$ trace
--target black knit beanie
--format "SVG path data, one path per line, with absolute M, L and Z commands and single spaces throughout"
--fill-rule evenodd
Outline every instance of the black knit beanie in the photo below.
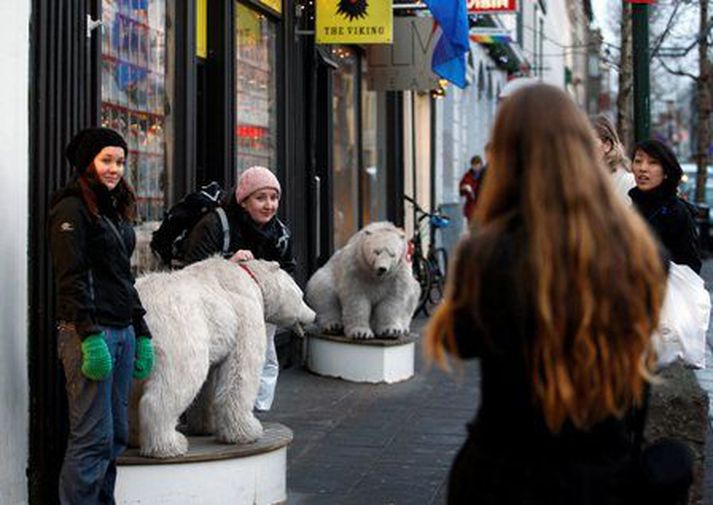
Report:
M 65 155 L 71 165 L 75 167 L 81 175 L 90 165 L 101 150 L 106 147 L 121 147 L 124 151 L 126 157 L 128 154 L 128 147 L 123 137 L 117 132 L 108 128 L 90 128 L 79 131 L 65 148 Z

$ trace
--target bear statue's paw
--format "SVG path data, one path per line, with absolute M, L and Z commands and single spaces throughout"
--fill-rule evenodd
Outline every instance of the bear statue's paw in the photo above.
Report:
M 325 323 L 320 326 L 321 330 L 324 334 L 335 335 L 340 335 L 344 333 L 344 328 L 342 324 L 337 322 L 331 323 Z
M 188 440 L 183 434 L 173 430 L 157 437 L 144 437 L 149 439 L 142 440 L 140 452 L 142 456 L 162 459 L 176 457 L 184 455 L 188 450 Z
M 346 336 L 353 339 L 374 339 L 374 334 L 370 328 L 366 327 L 358 327 L 356 328 L 352 328 L 345 331 Z
M 263 434 L 263 429 L 261 423 L 251 412 L 250 416 L 237 420 L 230 426 L 219 427 L 216 433 L 216 438 L 219 442 L 229 444 L 245 444 L 254 442 L 260 438 Z
M 384 339 L 397 339 L 407 333 L 407 331 L 405 328 L 398 326 L 390 326 L 379 330 L 377 332 L 378 337 Z

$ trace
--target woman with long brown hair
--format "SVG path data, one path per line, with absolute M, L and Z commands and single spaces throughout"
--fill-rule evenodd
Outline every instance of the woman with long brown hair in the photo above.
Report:
M 547 85 L 533 85 L 515 93 L 500 105 L 493 132 L 491 168 L 475 211 L 472 234 L 460 244 L 444 301 L 428 324 L 426 344 L 430 356 L 445 363 L 445 351 L 462 358 L 481 358 L 481 406 L 469 429 L 468 439 L 452 466 L 449 488 L 449 503 L 506 504 L 628 504 L 632 464 L 636 454 L 637 410 L 644 404 L 647 386 L 655 365 L 651 336 L 657 325 L 666 282 L 665 268 L 656 245 L 641 218 L 615 194 L 596 147 L 593 131 L 588 121 L 564 92 Z

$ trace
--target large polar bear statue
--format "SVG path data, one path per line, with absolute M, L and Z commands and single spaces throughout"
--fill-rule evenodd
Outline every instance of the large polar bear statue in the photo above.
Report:
M 262 436 L 262 426 L 252 413 L 266 350 L 266 322 L 285 327 L 312 323 L 316 314 L 304 303 L 302 292 L 292 278 L 275 263 L 257 260 L 236 264 L 215 256 L 174 272 L 152 273 L 139 278 L 135 284 L 146 312 L 145 318 L 153 337 L 156 359 L 152 375 L 132 393 L 132 405 L 138 404 L 138 421 L 135 408 L 131 413 L 133 423 L 138 422 L 141 455 L 165 459 L 185 454 L 188 447 L 187 438 L 176 429 L 181 415 L 191 406 L 188 429 L 195 432 L 212 433 L 222 443 L 250 443 Z
M 324 333 L 341 333 L 353 339 L 396 338 L 408 333 L 411 319 L 418 302 L 420 286 L 413 276 L 411 263 L 407 258 L 408 247 L 403 230 L 388 222 L 377 222 L 368 225 L 351 237 L 346 245 L 335 253 L 310 279 L 305 289 L 306 301 L 317 313 L 317 325 Z

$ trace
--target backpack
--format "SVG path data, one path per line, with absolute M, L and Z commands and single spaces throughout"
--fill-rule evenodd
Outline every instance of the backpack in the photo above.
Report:
M 163 263 L 169 266 L 181 266 L 185 263 L 183 257 L 186 240 L 192 229 L 205 214 L 215 211 L 220 219 L 223 231 L 223 256 L 228 252 L 230 241 L 230 232 L 226 214 L 220 203 L 224 199 L 225 192 L 217 182 L 211 182 L 198 190 L 188 194 L 165 213 L 164 218 L 159 228 L 153 232 L 150 247 L 161 259 Z

